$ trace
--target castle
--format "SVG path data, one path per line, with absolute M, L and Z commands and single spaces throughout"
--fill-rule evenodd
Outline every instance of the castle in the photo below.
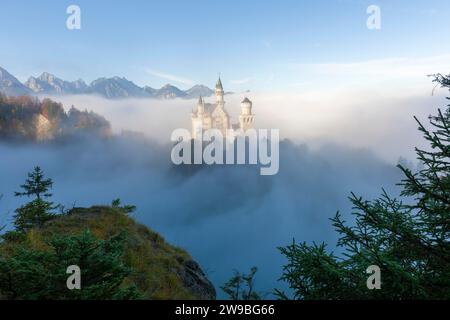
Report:
M 233 124 L 230 123 L 230 117 L 225 109 L 224 92 L 220 76 L 219 78 L 214 91 L 216 99 L 216 104 L 206 103 L 200 95 L 197 106 L 197 110 L 192 112 L 192 136 L 195 140 L 204 131 L 211 129 L 219 129 L 224 137 L 227 129 L 241 130 L 245 131 L 253 128 L 254 120 L 254 116 L 252 113 L 252 102 L 246 97 L 241 103 L 241 112 L 239 118 L 239 123 Z

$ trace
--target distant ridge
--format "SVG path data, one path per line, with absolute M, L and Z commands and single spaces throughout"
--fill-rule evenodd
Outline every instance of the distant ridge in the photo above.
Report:
M 69 82 L 58 78 L 51 74 L 44 72 L 37 78 L 31 77 L 23 84 L 35 93 L 54 94 L 73 94 L 82 93 L 86 91 L 88 87 L 85 82 L 81 79 L 73 82 Z
M 14 96 L 31 94 L 32 92 L 28 87 L 23 84 L 16 78 L 7 71 L 4 69 L 0 67 L 0 92 L 4 94 Z
M 184 91 L 170 84 L 168 84 L 159 89 L 156 89 L 149 86 L 140 87 L 131 81 L 123 77 L 99 78 L 93 81 L 88 85 L 81 79 L 74 81 L 67 81 L 59 78 L 52 74 L 45 72 L 38 77 L 29 77 L 25 83 L 22 83 L 7 71 L 0 67 L 0 93 L 11 96 L 30 95 L 60 95 L 87 94 L 98 95 L 110 99 L 136 98 L 173 99 L 177 98 L 192 99 L 200 96 L 207 97 L 212 95 L 214 91 L 208 87 L 203 85 L 195 85 L 191 88 Z

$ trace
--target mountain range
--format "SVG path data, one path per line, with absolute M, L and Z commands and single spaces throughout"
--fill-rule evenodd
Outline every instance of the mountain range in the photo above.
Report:
M 6 70 L 0 67 L 0 93 L 11 96 L 30 95 L 57 95 L 80 94 L 92 94 L 101 96 L 110 99 L 133 98 L 146 98 L 165 99 L 186 98 L 184 99 L 198 98 L 200 95 L 206 97 L 211 96 L 215 91 L 203 85 L 196 85 L 189 89 L 184 91 L 172 85 L 168 84 L 159 89 L 148 86 L 141 87 L 123 77 L 99 78 L 87 84 L 81 79 L 74 81 L 67 81 L 59 78 L 52 74 L 45 72 L 38 77 L 30 77 L 24 84 Z

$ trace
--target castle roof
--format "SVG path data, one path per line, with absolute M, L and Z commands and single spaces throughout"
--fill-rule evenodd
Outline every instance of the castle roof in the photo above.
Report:
M 250 103 L 251 104 L 252 103 L 246 96 L 243 101 L 240 103 Z
M 218 89 L 223 90 L 223 88 L 220 76 L 219 76 L 218 80 L 216 84 L 216 89 Z

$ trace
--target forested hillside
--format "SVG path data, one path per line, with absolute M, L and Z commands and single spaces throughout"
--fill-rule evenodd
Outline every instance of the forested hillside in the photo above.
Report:
M 62 104 L 56 102 L 49 99 L 39 100 L 38 98 L 27 96 L 11 97 L 0 94 L 0 140 L 45 141 L 59 139 L 76 135 L 80 135 L 92 134 L 104 137 L 110 135 L 110 124 L 105 118 L 93 112 L 81 111 L 73 107 L 67 112 L 63 108 Z

